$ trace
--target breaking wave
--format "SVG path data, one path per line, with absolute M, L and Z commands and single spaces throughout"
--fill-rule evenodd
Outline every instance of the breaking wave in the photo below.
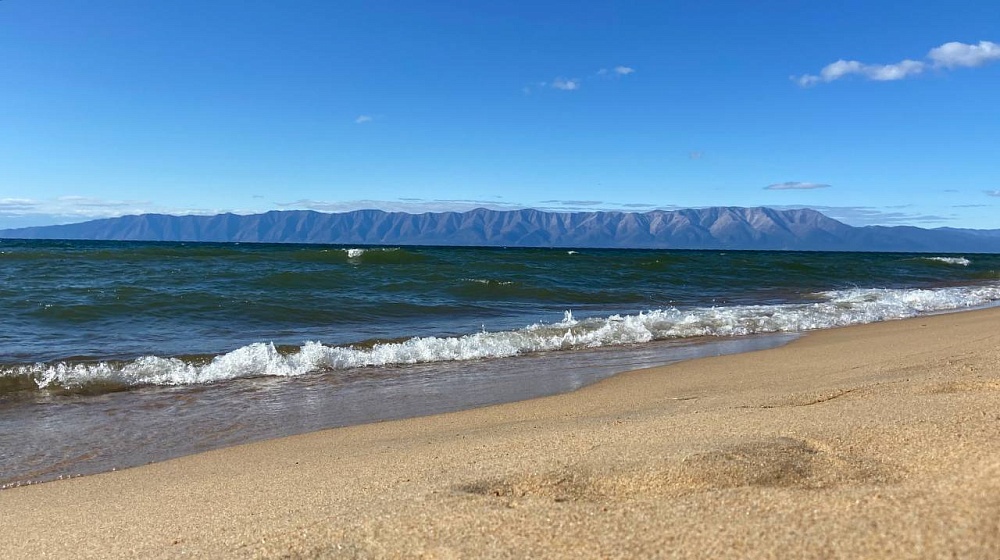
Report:
M 970 260 L 964 257 L 945 257 L 938 256 L 934 257 L 923 257 L 922 260 L 942 263 L 951 265 L 968 266 L 972 263 Z
M 1000 283 L 980 286 L 950 287 L 934 289 L 851 289 L 816 293 L 809 303 L 656 309 L 635 314 L 576 319 L 569 310 L 560 322 L 534 324 L 518 330 L 495 332 L 484 331 L 457 337 L 416 337 L 400 341 L 361 346 L 328 346 L 312 340 L 289 352 L 282 352 L 272 343 L 256 343 L 200 361 L 169 357 L 147 356 L 123 362 L 63 362 L 0 366 L 0 394 L 37 388 L 75 392 L 107 392 L 148 385 L 171 386 L 209 383 L 241 378 L 268 376 L 292 377 L 314 372 L 435 362 L 502 358 L 531 353 L 636 344 L 652 341 L 696 337 L 725 337 L 772 333 L 791 333 L 911 317 L 918 315 L 989 305 L 1000 301 Z

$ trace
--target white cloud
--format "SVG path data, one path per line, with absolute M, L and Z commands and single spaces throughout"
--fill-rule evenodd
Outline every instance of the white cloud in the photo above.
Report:
M 800 85 L 810 85 L 822 81 L 829 82 L 850 74 L 861 72 L 863 67 L 862 63 L 855 61 L 851 61 L 840 60 L 830 64 L 822 69 L 819 76 L 806 75 L 801 77 L 799 80 Z
M 831 82 L 850 75 L 860 75 L 874 81 L 894 81 L 922 73 L 927 66 L 921 61 L 907 60 L 894 64 L 886 65 L 870 65 L 855 61 L 839 60 L 824 67 L 818 76 L 814 75 L 804 75 L 795 79 L 798 84 L 805 87 L 821 83 Z
M 986 190 L 988 191 L 984 191 L 988 196 L 995 197 L 1000 197 L 1000 190 Z
M 150 213 L 179 214 L 215 214 L 226 210 L 178 208 L 161 206 L 148 201 L 130 200 L 112 200 L 81 196 L 60 196 L 55 198 L 41 199 L 9 198 L 0 199 L 0 229 L 7 227 L 67 223 L 98 219 Z
M 668 210 L 681 209 L 682 207 L 675 205 L 661 205 L 649 203 L 625 203 L 618 206 L 631 211 L 635 211 L 640 209 L 651 210 L 657 209 L 664 210 Z
M 580 79 L 572 79 L 556 78 L 551 85 L 552 88 L 565 91 L 572 91 L 580 89 Z
M 38 206 L 39 202 L 33 199 L 11 198 L 0 199 L 0 215 L 5 216 L 11 216 L 20 215 L 32 211 Z
M 596 76 L 603 77 L 619 77 L 629 75 L 635 72 L 634 68 L 622 65 L 620 65 L 612 68 L 613 69 L 602 68 L 595 73 Z
M 563 77 L 558 77 L 549 82 L 542 81 L 527 85 L 521 89 L 522 93 L 529 95 L 537 89 L 554 89 L 564 91 L 575 91 L 580 89 L 585 81 L 597 79 L 607 79 L 620 78 L 635 73 L 635 69 L 624 65 L 619 65 L 610 69 L 606 68 L 601 68 L 596 72 L 587 76 L 583 79 L 577 78 L 568 79 Z
M 545 200 L 540 202 L 543 204 L 555 204 L 562 206 L 582 207 L 597 206 L 605 204 L 603 201 L 585 200 Z
M 698 160 L 702 159 L 705 155 L 703 151 L 691 151 L 688 155 L 689 159 L 694 160 Z
M 74 209 L 74 211 L 86 213 L 90 209 L 95 209 L 100 212 L 109 212 L 116 209 L 131 208 L 138 206 L 148 205 L 147 201 L 132 201 L 108 200 L 90 197 L 78 196 L 61 196 L 54 199 L 58 204 Z
M 877 81 L 894 81 L 922 73 L 925 68 L 925 64 L 921 62 L 907 59 L 898 63 L 889 65 L 870 65 L 865 67 L 865 75 L 871 79 Z
M 949 42 L 933 49 L 929 52 L 928 57 L 937 66 L 948 68 L 963 67 L 977 67 L 993 61 L 1000 60 L 1000 44 L 987 41 L 980 41 L 977 45 L 965 44 L 958 42 Z
M 360 115 L 353 121 L 357 124 L 362 124 L 371 122 L 375 119 L 372 116 L 368 115 Z
M 765 186 L 764 190 L 811 190 L 831 187 L 832 185 L 807 182 L 785 182 Z
M 822 83 L 828 83 L 848 76 L 857 75 L 873 81 L 895 81 L 918 75 L 930 68 L 976 67 L 995 60 L 1000 60 L 1000 45 L 982 40 L 978 45 L 965 44 L 957 42 L 950 42 L 930 50 L 925 61 L 907 59 L 893 64 L 867 64 L 854 60 L 839 60 L 826 66 L 816 75 L 807 74 L 791 78 L 801 86 L 807 87 Z

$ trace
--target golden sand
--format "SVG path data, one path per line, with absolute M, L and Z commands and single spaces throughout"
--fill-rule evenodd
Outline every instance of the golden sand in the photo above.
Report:
M 1000 558 L 1000 308 L 812 333 L 779 349 L 699 360 L 623 374 L 569 394 L 443 415 L 338 429 L 225 449 L 128 470 L 0 491 L 0 558 L 230 557 L 619 558 Z

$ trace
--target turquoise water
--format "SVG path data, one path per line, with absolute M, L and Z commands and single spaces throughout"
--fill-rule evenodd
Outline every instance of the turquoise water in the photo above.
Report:
M 1000 256 L 845 253 L 626 250 L 506 249 L 2 240 L 0 250 L 0 484 L 19 483 L 142 463 L 218 446 L 338 425 L 445 410 L 568 390 L 623 369 L 668 362 L 702 352 L 740 351 L 778 342 L 803 331 L 989 305 L 1000 300 Z M 786 337 L 762 342 L 763 334 Z

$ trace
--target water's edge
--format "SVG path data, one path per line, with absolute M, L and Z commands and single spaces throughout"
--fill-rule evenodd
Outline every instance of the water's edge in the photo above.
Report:
M 220 448 L 334 428 L 440 414 L 567 393 L 620 373 L 712 356 L 751 352 L 785 345 L 802 335 L 786 333 L 678 342 L 655 342 L 631 346 L 545 353 L 501 359 L 374 368 L 282 378 L 249 378 L 203 386 L 153 387 L 92 397 L 52 397 L 17 403 L 4 410 L 0 418 L 17 416 L 20 429 L 0 435 L 0 447 L 23 450 L 19 457 L 8 457 L 0 469 L 0 489 L 123 469 Z M 18 414 L 17 407 L 33 407 L 31 414 Z

